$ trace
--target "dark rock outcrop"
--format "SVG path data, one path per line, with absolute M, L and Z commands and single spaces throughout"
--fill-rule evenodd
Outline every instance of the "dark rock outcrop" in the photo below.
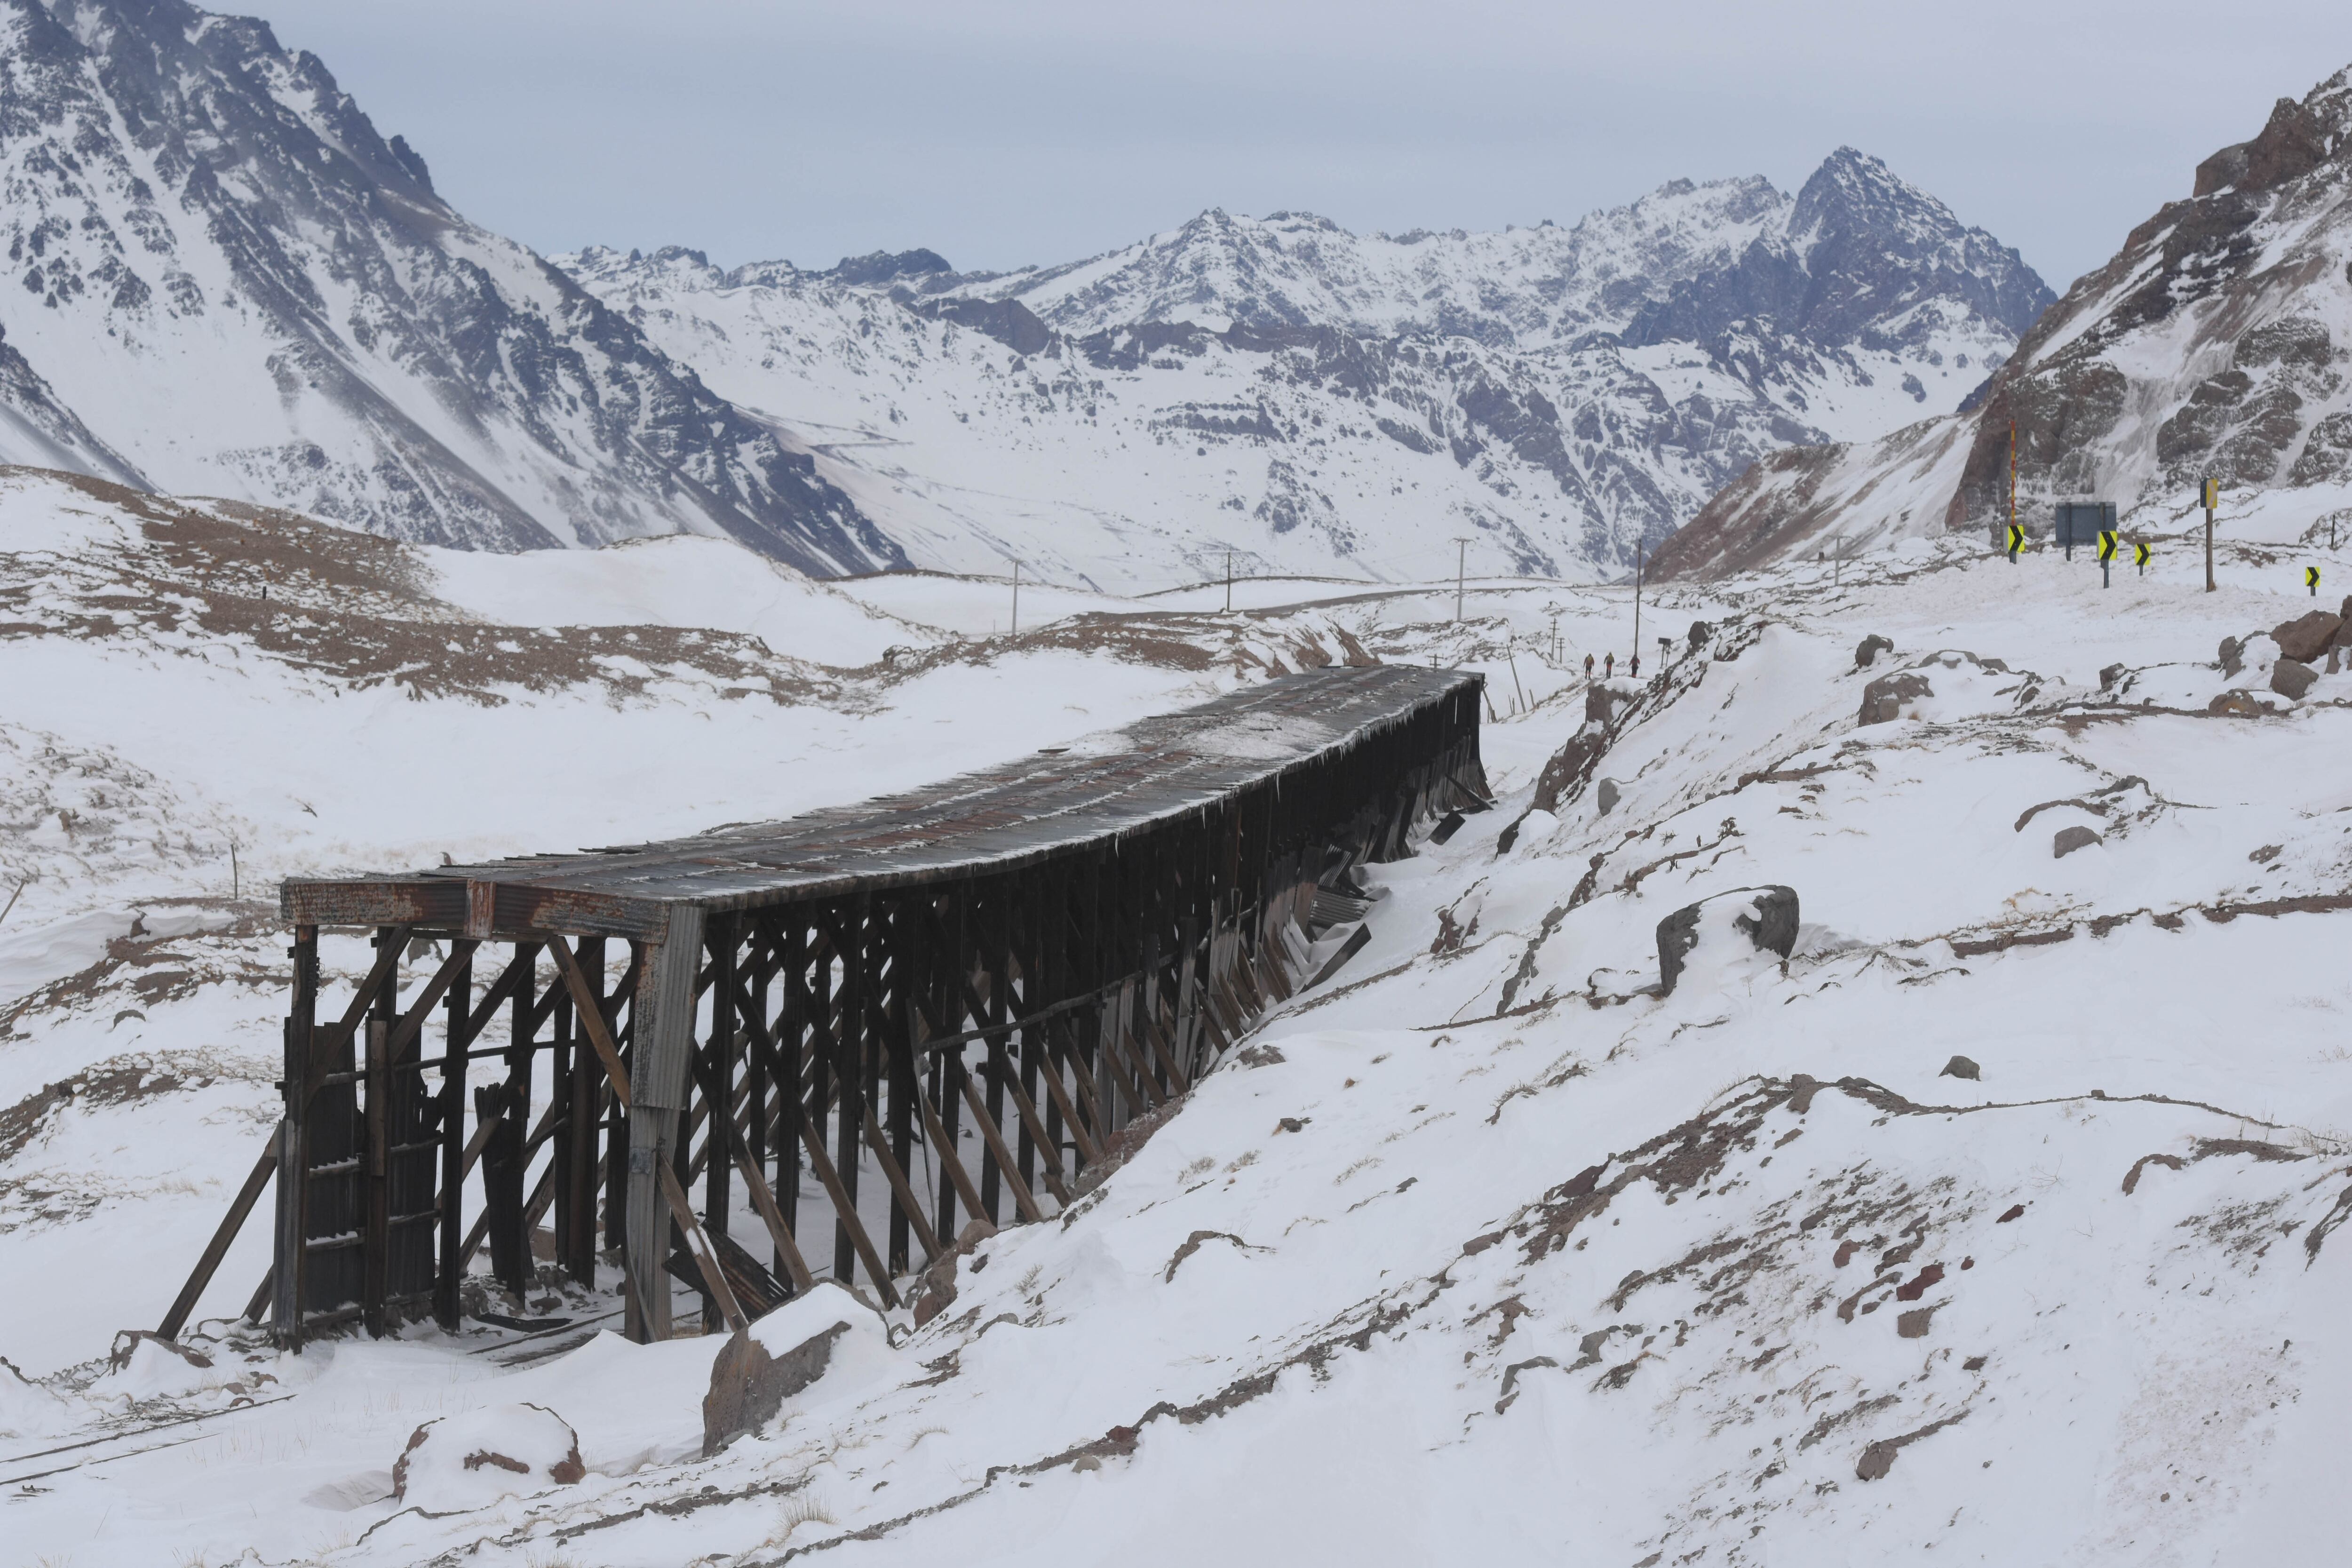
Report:
M 2053 858 L 2062 858 L 2076 850 L 2102 843 L 2102 836 L 2090 827 L 2078 825 L 2061 829 L 2053 837 Z
M 1899 671 L 1877 678 L 1865 686 L 1858 721 L 1864 726 L 1890 721 L 1899 718 L 1905 704 L 1933 695 L 1932 686 L 1926 676 L 1916 671 Z
M 1689 957 L 1702 939 L 1702 918 L 1708 906 L 1737 900 L 1749 907 L 1733 920 L 1734 929 L 1746 936 L 1758 951 L 1773 952 L 1784 960 L 1792 952 L 1800 923 L 1800 901 L 1794 889 L 1780 884 L 1736 889 L 1682 908 L 1660 921 L 1655 931 L 1663 993 L 1672 993 Z

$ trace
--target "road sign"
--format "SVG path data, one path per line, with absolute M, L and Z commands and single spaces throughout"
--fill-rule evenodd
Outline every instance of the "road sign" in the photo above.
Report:
M 2116 552 L 2117 545 L 2117 536 L 2116 531 L 2108 530 L 2098 532 L 2098 559 L 2103 563 L 2111 561 Z
M 2319 566 L 2315 565 L 2305 568 L 2305 585 L 2315 598 L 2320 582 L 2321 573 Z
M 2202 480 L 2200 489 L 2198 504 L 2210 511 L 2218 508 L 2219 499 L 2219 480 L 2209 477 Z
M 2021 549 L 2026 538 L 2025 529 L 2021 525 L 2013 522 L 2008 525 L 2007 535 L 2008 539 L 2007 552 L 2013 561 Z
M 2135 543 L 2135 559 L 2137 565 L 2144 571 L 2152 555 L 2152 547 L 2145 540 Z

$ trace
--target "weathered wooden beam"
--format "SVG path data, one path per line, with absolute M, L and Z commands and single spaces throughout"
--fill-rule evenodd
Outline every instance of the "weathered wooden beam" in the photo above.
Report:
M 184 1286 L 155 1331 L 160 1338 L 175 1341 L 261 1194 L 268 1185 L 279 1163 L 283 1123 L 273 1131 L 259 1158 Z
M 1043 1213 L 1028 1185 L 1021 1180 L 1001 1130 L 967 1077 L 961 1084 L 965 1100 L 971 1111 L 996 1169 L 1012 1193 L 1016 1207 L 1025 1220 L 1034 1223 L 1043 1220 Z

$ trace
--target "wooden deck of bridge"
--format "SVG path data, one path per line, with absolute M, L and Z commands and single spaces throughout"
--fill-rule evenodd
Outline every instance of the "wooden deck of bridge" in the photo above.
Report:
M 1306 980 L 1311 941 L 1365 910 L 1354 867 L 1402 856 L 1415 826 L 1438 814 L 1483 807 L 1476 676 L 1385 665 L 1307 671 L 904 795 L 667 841 L 381 877 L 288 881 L 280 902 L 295 934 L 282 1124 L 163 1331 L 174 1334 L 274 1170 L 303 1173 L 278 1184 L 276 1265 L 255 1300 L 285 1344 L 356 1321 L 376 1334 L 426 1314 L 455 1330 L 470 1261 L 488 1244 L 492 1281 L 519 1295 L 534 1283 L 533 1238 L 550 1230 L 555 1267 L 583 1285 L 617 1261 L 634 1338 L 670 1334 L 670 1274 L 702 1291 L 705 1327 L 733 1326 L 824 1276 L 858 1281 L 894 1305 L 971 1222 L 1033 1221 L 1075 1200 L 1136 1120 L 1171 1105 L 1261 1014 Z M 372 929 L 376 960 L 339 1014 L 320 1011 L 320 928 Z M 469 1224 L 463 1199 L 478 1171 L 482 1201 Z M 768 1242 L 764 1260 L 739 1241 L 745 1230 Z

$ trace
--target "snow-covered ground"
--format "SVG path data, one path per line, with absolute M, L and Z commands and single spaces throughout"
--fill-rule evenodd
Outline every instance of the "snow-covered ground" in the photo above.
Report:
M 1664 634 L 1681 655 L 1616 730 L 1590 787 L 1531 814 L 1537 775 L 1584 721 L 1582 658 L 1633 646 L 1627 591 L 1510 582 L 1401 587 L 1290 580 L 1122 601 L 1024 599 L 1020 638 L 987 635 L 1008 583 L 935 577 L 772 584 L 688 542 L 462 568 L 406 547 L 157 503 L 158 517 L 22 472 L 0 479 L 0 896 L 32 876 L 0 936 L 0 1344 L 31 1384 L 0 1373 L 0 1555 L 30 1563 L 767 1564 L 823 1546 L 830 1561 L 1537 1563 L 2321 1563 L 2334 1560 L 2336 1431 L 2352 1381 L 2347 1297 L 2352 1077 L 2337 921 L 2352 917 L 2352 673 L 2322 675 L 2299 701 L 2266 691 L 2263 647 L 2231 679 L 2216 648 L 2313 609 L 2290 552 L 2231 544 L 2210 596 L 2184 539 L 2144 579 L 2038 551 L 2016 565 L 1949 541 L 1742 577 L 1643 607 L 1648 673 Z M 1271 1017 L 1109 1181 L 1066 1213 L 987 1240 L 961 1267 L 952 1308 L 919 1329 L 819 1293 L 762 1327 L 774 1344 L 853 1321 L 835 1366 L 760 1435 L 699 1458 L 712 1338 L 636 1348 L 609 1335 L 549 1356 L 490 1335 L 327 1342 L 283 1357 L 226 1325 L 267 1263 L 256 1225 L 200 1308 L 200 1369 L 150 1343 L 105 1360 L 116 1328 L 152 1326 L 246 1170 L 274 1112 L 284 943 L 265 900 L 276 877 L 639 837 L 874 795 L 1261 679 L 1346 633 L 1376 657 L 1484 669 L 1497 810 L 1386 868 L 1369 948 Z M 1712 945 L 1660 996 L 1655 925 L 1696 898 L 1768 882 L 1797 890 L 1803 921 L 1790 962 Z M 421 1424 L 446 1416 L 446 1434 L 545 1454 L 502 1500 L 423 1447 L 400 1500 L 391 1472 Z M 1907 671 L 1903 718 L 1859 724 L 1866 686 Z M 569 1424 L 584 1472 L 560 1482 L 561 1436 L 530 1405 Z

